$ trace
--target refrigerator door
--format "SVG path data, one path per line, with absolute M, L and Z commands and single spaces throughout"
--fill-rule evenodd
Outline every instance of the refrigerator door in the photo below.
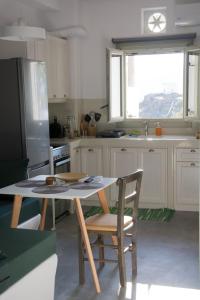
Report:
M 9 60 L 5 59 L 0 61 L 0 93 L 1 97 L 0 102 L 0 138 L 1 142 L 0 153 L 0 160 L 8 160 L 21 159 L 26 157 L 26 151 L 24 142 L 24 123 L 20 116 L 24 115 L 23 108 L 23 101 L 20 101 L 19 77 L 18 68 L 18 64 L 16 59 Z
M 47 83 L 46 72 L 46 67 L 44 62 L 39 62 L 26 60 L 22 59 L 22 75 L 24 95 L 25 113 L 25 132 L 26 146 L 27 156 L 29 159 L 29 167 L 34 167 L 41 163 L 49 162 L 49 131 L 48 108 Z

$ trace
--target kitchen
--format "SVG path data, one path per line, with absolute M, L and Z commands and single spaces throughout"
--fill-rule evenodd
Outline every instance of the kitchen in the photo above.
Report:
M 70 164 L 71 172 L 81 172 L 91 175 L 96 175 L 108 177 L 120 177 L 141 167 L 145 170 L 143 178 L 143 187 L 140 198 L 140 207 L 153 209 L 164 208 L 178 211 L 169 223 L 153 224 L 145 222 L 139 226 L 139 251 L 138 255 L 140 270 L 136 287 L 128 281 L 125 299 L 129 299 L 131 291 L 137 289 L 138 293 L 144 289 L 146 284 L 152 285 L 152 294 L 153 288 L 160 287 L 168 296 L 178 292 L 181 296 L 183 291 L 190 293 L 199 291 L 197 275 L 198 255 L 197 235 L 199 200 L 198 193 L 199 140 L 195 138 L 199 127 L 199 122 L 197 117 L 194 121 L 190 118 L 184 119 L 159 120 L 162 128 L 162 133 L 160 137 L 155 135 L 155 121 L 147 117 L 140 120 L 116 120 L 108 123 L 110 116 L 107 104 L 106 53 L 106 48 L 125 49 L 130 41 L 126 41 L 125 47 L 117 42 L 112 43 L 112 39 L 142 37 L 149 34 L 144 31 L 142 20 L 147 13 L 145 9 L 162 8 L 167 18 L 167 28 L 165 34 L 170 44 L 179 49 L 193 42 L 198 45 L 198 39 L 199 31 L 198 20 L 199 3 L 187 3 L 187 1 L 160 1 L 159 5 L 154 1 L 128 1 L 122 4 L 118 1 L 104 1 L 100 3 L 91 0 L 69 1 L 27 1 L 19 0 L 14 3 L 10 0 L 2 2 L 1 25 L 13 22 L 22 17 L 29 25 L 41 26 L 49 32 L 46 40 L 38 40 L 22 42 L 0 40 L 0 58 L 22 57 L 46 62 L 47 72 L 49 108 L 49 120 L 52 125 L 56 116 L 59 129 L 56 135 L 52 135 L 51 143 L 58 146 L 68 144 L 67 148 L 59 155 L 64 156 L 64 160 L 71 159 Z M 59 221 L 56 225 L 58 241 L 58 256 L 67 260 L 68 255 L 74 256 L 71 262 L 63 266 L 60 260 L 58 267 L 55 299 L 70 299 L 78 282 L 78 276 L 73 275 L 70 279 L 70 268 L 78 268 L 73 252 L 76 248 L 75 227 L 73 214 Z M 98 133 L 112 132 L 116 129 L 125 131 L 125 135 L 119 138 L 108 137 L 104 138 L 87 137 L 90 122 L 85 121 L 85 116 L 92 116 L 91 111 L 101 115 L 101 119 L 92 123 Z M 110 267 L 101 278 L 103 296 L 117 298 L 118 277 L 107 285 L 103 280 L 108 279 L 113 269 Z M 92 292 L 87 294 L 86 290 L 91 288 L 92 284 L 87 277 L 87 283 L 74 297 L 78 300 L 82 292 L 85 297 L 93 296 Z M 111 206 L 114 206 L 117 190 L 113 186 L 108 192 L 107 196 Z M 176 265 L 176 259 L 170 261 L 170 257 L 165 253 L 166 249 L 177 259 L 177 270 L 165 276 L 169 266 Z M 72 233 L 63 246 L 63 234 L 66 224 L 72 228 Z M 187 32 L 193 32 L 197 34 L 193 41 L 181 39 Z M 181 23 L 182 19 L 192 23 L 191 27 L 175 25 L 175 21 Z M 97 197 L 84 201 L 88 205 L 97 205 Z M 148 278 L 151 267 L 156 275 L 153 279 Z M 169 38 L 174 35 L 181 40 L 176 43 Z M 62 211 L 68 210 L 72 213 L 74 208 L 68 205 Z M 160 251 L 161 267 L 155 257 Z M 181 275 L 188 269 L 192 269 L 188 276 Z M 152 243 L 147 243 L 150 238 L 158 248 L 153 248 Z M 149 247 L 149 254 L 145 254 L 144 247 Z M 191 243 L 191 254 L 186 245 Z M 66 164 L 66 171 L 69 170 L 69 160 Z M 68 283 L 67 288 L 63 287 L 66 280 Z M 189 228 L 194 232 L 190 237 Z M 148 129 L 144 123 L 147 119 Z M 181 253 L 181 245 L 185 250 Z M 181 240 L 175 240 L 179 235 Z M 148 259 L 153 262 L 147 264 Z M 157 227 L 163 228 L 160 232 Z M 137 294 L 136 299 L 141 299 Z M 166 235 L 166 241 L 162 235 Z M 182 259 L 178 260 L 182 253 Z

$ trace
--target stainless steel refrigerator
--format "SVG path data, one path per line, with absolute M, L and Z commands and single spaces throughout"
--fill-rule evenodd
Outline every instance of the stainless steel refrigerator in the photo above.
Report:
M 4 59 L 0 60 L 0 160 L 14 160 L 26 158 L 29 158 L 28 172 L 30 177 L 41 174 L 49 174 L 49 131 L 48 108 L 46 69 L 44 62 L 31 61 L 23 58 L 14 58 L 12 59 Z

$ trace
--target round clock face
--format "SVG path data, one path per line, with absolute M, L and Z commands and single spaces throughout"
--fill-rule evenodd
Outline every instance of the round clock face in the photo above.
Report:
M 163 32 L 166 28 L 166 18 L 162 13 L 158 12 L 159 13 L 154 13 L 151 15 L 150 16 L 148 20 L 148 27 L 150 31 L 156 33 Z

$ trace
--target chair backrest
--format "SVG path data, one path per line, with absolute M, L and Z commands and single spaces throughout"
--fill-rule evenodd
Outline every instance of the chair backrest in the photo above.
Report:
M 131 201 L 133 205 L 132 208 L 133 211 L 132 216 L 134 220 L 135 221 L 136 221 L 138 208 L 140 192 L 142 178 L 143 174 L 143 170 L 142 169 L 138 169 L 137 171 L 126 176 L 117 179 L 117 184 L 119 188 L 118 201 L 118 228 L 118 232 L 123 230 L 124 222 L 124 211 L 126 204 L 131 203 Z M 132 183 L 133 187 L 133 189 L 130 194 L 127 195 L 127 184 L 130 184 L 128 183 Z M 134 182 L 136 183 L 134 186 Z

